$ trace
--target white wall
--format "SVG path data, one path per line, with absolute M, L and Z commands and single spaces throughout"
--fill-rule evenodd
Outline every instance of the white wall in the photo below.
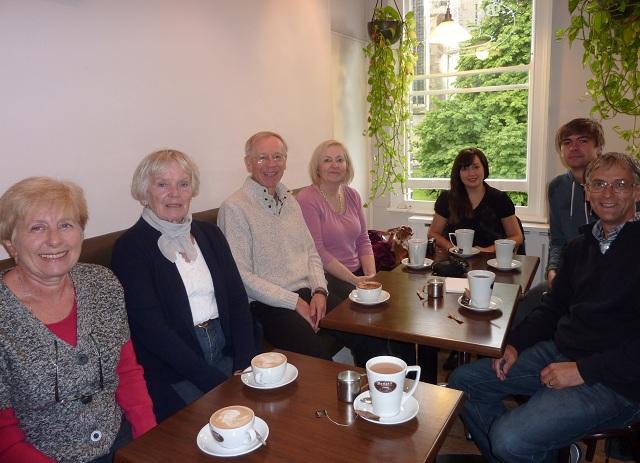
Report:
M 362 134 L 367 126 L 366 120 L 368 107 L 366 100 L 368 90 L 367 85 L 367 62 L 362 49 L 367 45 L 366 16 L 371 14 L 367 0 L 330 0 L 330 10 L 332 35 L 331 40 L 332 58 L 331 67 L 332 77 L 333 137 L 347 145 L 354 166 L 355 176 L 351 186 L 358 190 L 362 197 L 366 198 L 369 186 L 368 166 L 369 162 L 369 138 Z
M 259 129 L 278 130 L 289 143 L 290 153 L 285 181 L 291 188 L 308 184 L 306 166 L 312 150 L 320 141 L 332 136 L 331 63 L 329 0 L 1 0 L 0 5 L 0 56 L 2 60 L 0 135 L 2 142 L 2 169 L 0 173 L 0 193 L 25 176 L 47 175 L 74 180 L 85 189 L 91 214 L 86 236 L 92 236 L 128 227 L 136 220 L 141 208 L 129 195 L 130 178 L 141 157 L 158 148 L 170 147 L 186 151 L 200 165 L 202 175 L 202 191 L 191 207 L 195 211 L 216 207 L 229 194 L 240 186 L 246 174 L 242 163 L 244 140 Z

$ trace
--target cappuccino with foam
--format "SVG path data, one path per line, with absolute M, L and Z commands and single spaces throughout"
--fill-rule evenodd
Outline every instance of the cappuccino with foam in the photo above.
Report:
M 249 408 L 243 406 L 235 405 L 231 406 L 225 407 L 216 411 L 210 418 L 210 423 L 217 428 L 232 429 L 242 427 L 251 421 L 254 415 L 253 411 Z
M 277 383 L 282 380 L 287 368 L 287 359 L 285 355 L 277 352 L 265 352 L 254 357 L 251 362 L 253 373 L 253 377 L 255 382 L 260 385 L 268 385 Z
M 239 405 L 234 405 L 225 407 L 214 412 L 210 418 L 209 423 L 210 429 L 214 436 L 221 446 L 231 449 L 247 445 L 256 439 L 255 429 L 254 431 L 255 416 L 253 410 L 247 407 Z
M 251 360 L 252 367 L 265 368 L 273 368 L 278 366 L 287 361 L 286 356 L 280 353 L 274 352 L 267 352 L 258 355 Z

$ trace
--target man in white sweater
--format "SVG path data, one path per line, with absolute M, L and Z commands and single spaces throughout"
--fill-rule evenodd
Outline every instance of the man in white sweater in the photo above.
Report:
M 250 300 L 253 314 L 262 324 L 265 338 L 276 347 L 322 358 L 329 359 L 345 345 L 350 347 L 357 364 L 362 365 L 370 357 L 387 353 L 385 340 L 318 328 L 320 321 L 339 301 L 327 301 L 328 295 L 322 263 L 297 202 L 290 191 L 280 182 L 286 168 L 287 146 L 281 135 L 271 132 L 258 132 L 248 139 L 245 146 L 245 164 L 250 176 L 246 178 L 243 186 L 224 201 L 219 210 L 218 224 L 227 238 Z

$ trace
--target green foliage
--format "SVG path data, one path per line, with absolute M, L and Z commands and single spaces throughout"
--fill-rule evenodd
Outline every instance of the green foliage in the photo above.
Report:
M 619 136 L 628 143 L 628 151 L 640 158 L 640 127 L 637 120 L 640 115 L 640 72 L 638 65 L 640 58 L 640 0 L 569 0 L 568 5 L 569 11 L 572 15 L 570 25 L 565 29 L 557 31 L 558 40 L 566 36 L 571 44 L 576 40 L 581 40 L 583 45 L 583 64 L 591 70 L 592 76 L 587 82 L 587 90 L 593 100 L 592 114 L 598 114 L 604 119 L 610 119 L 619 114 L 626 114 L 634 117 L 634 128 L 613 127 Z
M 419 161 L 419 168 L 413 172 L 413 177 L 449 177 L 453 159 L 462 148 L 473 146 L 482 149 L 488 157 L 491 177 L 513 179 L 526 177 L 528 92 L 523 90 L 477 93 L 453 94 L 444 99 L 432 98 L 431 107 L 423 119 L 414 130 L 412 149 L 415 159 Z M 488 59 L 480 60 L 473 55 L 463 56 L 458 61 L 457 71 L 491 68 L 529 63 L 531 52 L 531 0 L 502 0 L 515 14 L 515 21 L 511 15 L 486 16 L 477 30 L 472 31 L 472 42 L 480 39 L 480 34 L 495 37 Z M 457 88 L 464 88 L 523 83 L 527 83 L 527 73 L 514 72 L 503 74 L 486 74 L 458 77 L 453 86 Z M 431 88 L 438 84 L 431 82 Z
M 364 48 L 365 55 L 369 58 L 368 81 L 370 89 L 367 99 L 369 105 L 368 126 L 366 133 L 373 141 L 372 167 L 370 173 L 372 183 L 369 198 L 372 201 L 386 192 L 394 190 L 394 185 L 399 184 L 403 190 L 406 182 L 405 173 L 406 157 L 403 150 L 403 144 L 407 131 L 407 123 L 411 116 L 410 110 L 409 93 L 417 57 L 415 52 L 417 42 L 413 12 L 408 12 L 402 22 L 403 34 L 397 47 L 393 48 L 387 39 L 380 34 Z M 374 19 L 402 19 L 399 12 L 392 7 L 388 6 L 383 8 L 375 8 Z

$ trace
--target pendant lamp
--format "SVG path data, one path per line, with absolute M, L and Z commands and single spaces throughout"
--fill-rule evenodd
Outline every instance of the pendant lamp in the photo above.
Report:
M 431 43 L 440 44 L 448 46 L 455 46 L 459 43 L 471 39 L 471 34 L 463 27 L 458 23 L 454 21 L 450 11 L 450 7 L 448 4 L 444 19 L 431 33 L 429 37 L 429 42 Z

